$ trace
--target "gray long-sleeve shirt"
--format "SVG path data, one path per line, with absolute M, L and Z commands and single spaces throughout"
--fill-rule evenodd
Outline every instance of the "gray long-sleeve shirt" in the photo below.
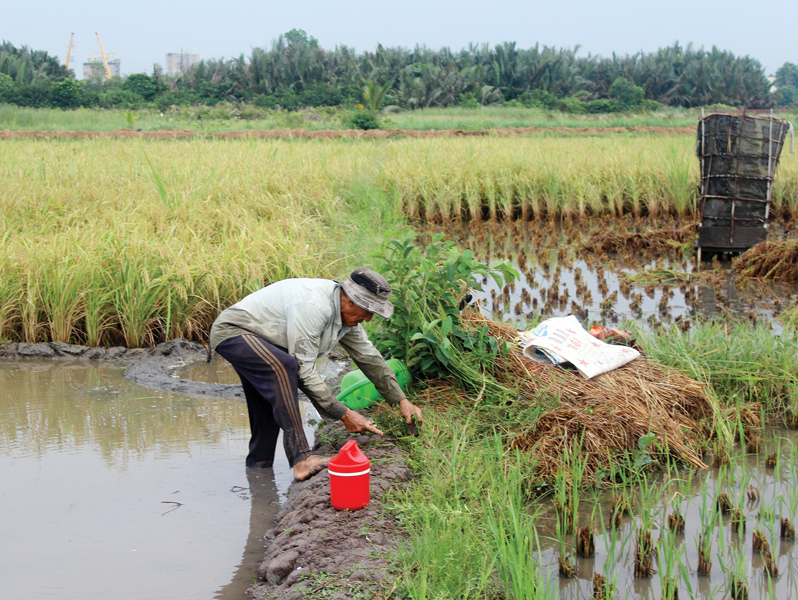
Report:
M 367 337 L 361 326 L 349 327 L 342 323 L 340 308 L 340 285 L 334 281 L 322 279 L 287 279 L 272 284 L 247 296 L 221 313 L 212 325 L 209 343 L 214 350 L 223 340 L 247 333 L 256 335 L 272 344 L 283 348 L 299 362 L 299 385 L 324 418 L 339 420 L 348 408 L 333 396 L 320 374 L 315 369 L 315 359 L 332 351 L 339 342 L 373 384 L 385 400 L 394 405 L 405 397 L 392 370 Z

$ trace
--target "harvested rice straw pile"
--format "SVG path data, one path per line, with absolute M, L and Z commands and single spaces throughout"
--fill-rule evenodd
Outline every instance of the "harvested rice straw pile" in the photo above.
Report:
M 521 425 L 510 447 L 533 453 L 538 459 L 539 477 L 553 478 L 565 446 L 571 446 L 583 436 L 582 449 L 588 455 L 587 474 L 592 477 L 600 465 L 607 465 L 608 455 L 637 448 L 638 439 L 651 431 L 657 435 L 661 445 L 685 462 L 700 468 L 706 467 L 699 455 L 699 441 L 708 439 L 708 432 L 701 420 L 713 416 L 713 410 L 702 383 L 641 357 L 620 368 L 588 380 L 574 371 L 542 365 L 523 356 L 519 348 L 513 343 L 503 369 L 497 369 L 495 376 L 503 384 L 513 389 L 520 385 L 520 395 L 532 399 L 541 391 L 559 394 L 560 402 L 557 408 L 543 415 L 533 427 Z M 464 325 L 487 326 L 492 337 L 512 343 L 517 336 L 517 330 L 505 324 L 493 321 L 474 311 L 465 311 L 462 316 Z
M 748 250 L 734 262 L 735 269 L 746 277 L 750 277 L 768 279 L 790 283 L 798 281 L 798 239 L 792 239 L 760 242 Z
M 637 252 L 645 250 L 654 251 L 673 248 L 681 245 L 695 237 L 695 225 L 691 224 L 678 229 L 665 229 L 655 230 L 639 233 L 620 233 L 603 230 L 592 234 L 588 240 L 582 243 L 582 247 L 585 251 L 594 252 L 611 252 L 628 251 Z

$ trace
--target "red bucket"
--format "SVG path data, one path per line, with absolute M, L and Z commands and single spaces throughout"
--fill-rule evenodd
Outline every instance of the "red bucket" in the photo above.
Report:
M 332 506 L 339 510 L 358 510 L 364 508 L 369 502 L 369 485 L 370 461 L 360 450 L 355 440 L 350 440 L 342 448 L 339 454 L 329 461 L 328 468 L 330 479 L 330 493 Z

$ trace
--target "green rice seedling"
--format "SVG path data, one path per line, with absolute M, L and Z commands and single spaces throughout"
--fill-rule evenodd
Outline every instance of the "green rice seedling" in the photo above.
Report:
M 572 547 L 566 542 L 565 537 L 566 534 L 561 527 L 559 519 L 556 524 L 556 536 L 558 544 L 558 564 L 560 576 L 566 578 L 573 578 L 577 576 L 577 571 L 573 556 Z
M 606 541 L 605 548 L 606 553 L 603 568 L 605 575 L 595 573 L 593 581 L 593 592 L 594 598 L 601 598 L 610 599 L 615 598 L 618 587 L 617 582 L 619 570 L 618 567 L 625 546 L 632 534 L 631 529 L 625 538 L 621 539 L 620 534 L 620 528 L 613 526 L 608 529 L 604 524 L 604 520 L 600 518 L 598 520 L 602 528 L 601 532 L 602 536 Z
M 167 188 L 167 184 L 160 174 L 155 168 L 145 152 L 145 158 L 150 168 L 153 183 L 160 199 L 169 210 L 177 209 L 179 201 L 174 194 L 170 194 Z M 177 179 L 177 171 L 175 166 L 172 173 L 173 179 Z
M 795 540 L 795 533 L 794 520 L 798 511 L 798 489 L 795 485 L 786 486 L 786 499 L 783 494 L 779 498 L 782 506 L 782 510 L 780 526 L 780 537 L 784 540 Z M 790 459 L 791 467 L 790 472 L 794 474 L 797 473 L 796 468 L 798 468 L 798 454 L 794 447 Z
M 501 505 L 488 512 L 488 525 L 496 551 L 498 572 L 509 595 L 520 600 L 536 600 L 542 598 L 555 598 L 556 590 L 550 579 L 539 574 L 539 563 L 536 557 L 541 553 L 534 524 L 534 515 L 528 513 L 521 487 L 513 487 L 502 500 Z
M 749 566 L 744 549 L 740 547 L 736 548 L 732 547 L 731 552 L 731 569 L 729 577 L 729 592 L 731 600 L 748 600 L 749 596 L 748 579 L 749 581 Z
M 663 600 L 678 600 L 678 585 L 679 579 L 684 569 L 682 559 L 686 548 L 683 544 L 677 547 L 676 536 L 669 528 L 662 528 L 657 550 L 657 557 L 658 571 L 661 579 L 662 597 Z
M 496 585 L 496 572 L 511 590 L 514 584 L 521 597 L 536 598 L 552 585 L 538 578 L 537 556 L 539 551 L 535 526 L 536 510 L 529 511 L 524 481 L 525 474 L 534 469 L 534 464 L 524 456 L 507 457 L 501 437 L 478 438 L 474 436 L 473 426 L 467 423 L 454 426 L 444 419 L 431 415 L 424 424 L 431 437 L 412 444 L 409 448 L 417 475 L 417 488 L 396 491 L 390 498 L 390 505 L 408 531 L 410 542 L 401 549 L 398 558 L 402 571 L 401 584 L 407 595 L 416 598 L 434 592 L 435 597 L 467 598 L 473 600 L 489 596 Z
M 637 530 L 635 551 L 634 564 L 634 576 L 640 578 L 645 578 L 649 577 L 654 573 L 653 566 L 653 559 L 655 549 L 652 538 L 651 530 L 638 527 Z
M 683 506 L 691 496 L 693 474 L 693 470 L 687 470 L 685 475 L 677 478 L 677 489 L 670 499 L 669 504 L 671 511 L 667 518 L 668 524 L 668 528 L 675 534 L 680 534 L 684 532 L 685 528 L 685 522 Z M 668 464 L 668 476 L 671 477 L 671 462 L 669 459 Z
M 711 561 L 714 530 L 719 519 L 719 512 L 716 508 L 715 503 L 710 499 L 706 486 L 703 486 L 701 492 L 701 504 L 699 507 L 699 512 L 700 526 L 697 538 L 698 566 L 697 571 L 700 575 L 707 575 L 711 572 L 712 561 Z
M 720 493 L 717 497 L 716 502 L 716 506 L 721 515 L 725 515 L 731 513 L 734 507 L 733 503 L 727 493 Z
M 654 573 L 653 560 L 655 551 L 651 531 L 655 521 L 654 514 L 656 510 L 656 500 L 659 494 L 659 489 L 650 483 L 646 476 L 639 476 L 637 481 L 640 492 L 641 515 L 636 537 L 634 571 L 635 577 L 649 577 Z
M 666 443 L 665 454 L 665 475 L 668 482 L 675 482 L 676 486 L 676 490 L 670 497 L 666 503 L 664 509 L 667 514 L 668 528 L 675 534 L 684 533 L 685 526 L 683 504 L 690 498 L 693 480 L 693 469 L 685 471 L 680 468 L 678 463 L 670 456 Z M 670 507 L 670 513 L 667 512 Z
M 743 467 L 737 482 L 738 488 L 737 500 L 736 505 L 731 506 L 730 517 L 730 527 L 733 532 L 744 533 L 746 529 L 746 518 L 743 509 L 745 502 L 747 490 L 750 486 L 750 473 Z
M 730 457 L 725 442 L 721 437 L 727 430 L 724 426 L 723 431 L 717 431 L 718 437 L 714 442 L 713 461 L 712 466 L 715 468 L 720 468 L 728 466 L 730 463 Z
M 567 446 L 563 448 L 562 460 L 555 476 L 554 487 L 554 504 L 557 515 L 558 526 L 563 533 L 575 533 L 578 525 L 578 515 L 580 496 L 580 490 L 586 469 L 587 459 L 581 451 L 581 440 L 576 440 L 572 448 Z
M 766 524 L 774 520 L 777 516 L 775 510 L 775 505 L 763 499 L 760 505 L 760 509 L 757 516 L 762 522 Z
M 608 597 L 606 577 L 595 571 L 592 582 L 593 589 L 592 600 L 607 600 Z
M 556 516 L 557 526 L 557 530 L 567 533 L 576 516 L 573 510 L 573 491 L 563 466 L 562 464 L 555 475 L 553 487 L 554 497 L 554 505 Z
M 772 555 L 776 553 L 779 541 L 779 534 L 780 528 L 776 528 L 776 523 L 779 519 L 775 514 L 775 502 L 774 500 L 773 511 L 774 511 L 773 518 L 769 519 L 764 523 L 766 532 L 765 536 L 766 540 L 762 545 L 761 552 L 765 563 L 764 570 L 764 574 L 769 578 L 777 577 L 779 572 L 777 559 Z
M 611 528 L 620 527 L 623 515 L 632 515 L 634 508 L 634 498 L 628 490 L 621 489 L 614 493 L 611 500 L 610 523 Z

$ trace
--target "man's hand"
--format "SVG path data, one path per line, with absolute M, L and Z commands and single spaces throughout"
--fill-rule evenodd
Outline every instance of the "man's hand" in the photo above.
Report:
M 405 398 L 399 402 L 399 409 L 405 420 L 408 425 L 412 424 L 412 420 L 413 414 L 417 416 L 419 423 L 423 423 L 422 413 L 421 409 L 411 403 Z
M 378 435 L 383 435 L 382 431 L 378 429 L 373 425 L 373 421 L 367 419 L 360 414 L 350 409 L 347 409 L 346 413 L 340 418 L 348 432 L 353 433 L 364 433 L 365 431 L 369 431 Z

